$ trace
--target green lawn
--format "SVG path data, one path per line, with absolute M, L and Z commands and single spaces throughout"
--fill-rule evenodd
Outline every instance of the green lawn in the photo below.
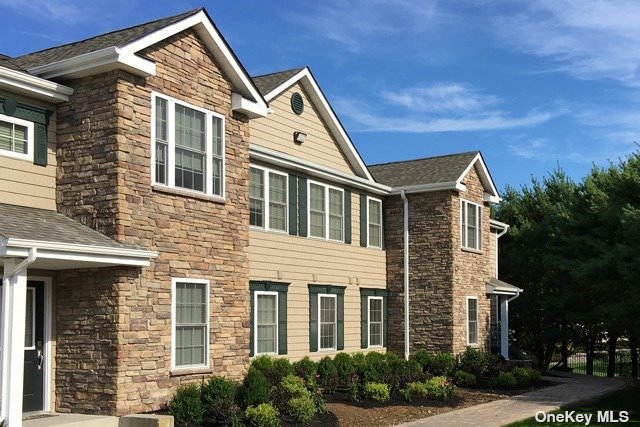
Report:
M 573 404 L 563 408 L 555 413 L 562 413 L 566 410 L 574 410 L 578 413 L 589 413 L 594 414 L 589 425 L 590 426 L 616 425 L 598 422 L 597 415 L 597 411 L 605 411 L 609 410 L 614 411 L 617 415 L 619 411 L 628 411 L 630 420 L 626 423 L 616 423 L 622 426 L 640 426 L 640 385 L 635 385 L 616 391 L 607 394 L 598 398 L 580 403 Z M 511 424 L 507 427 L 512 427 L 535 426 L 539 427 L 546 426 L 584 426 L 584 423 L 539 423 L 533 418 Z

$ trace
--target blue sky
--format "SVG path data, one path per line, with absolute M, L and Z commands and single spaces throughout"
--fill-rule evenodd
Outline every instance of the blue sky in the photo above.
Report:
M 592 164 L 603 165 L 638 148 L 640 120 L 640 1 L 573 0 L 509 1 L 491 0 L 448 1 L 414 0 L 233 1 L 51 0 L 0 0 L 1 53 L 14 56 L 199 7 L 204 5 L 250 73 L 256 75 L 308 64 L 368 164 L 481 149 L 498 187 L 527 185 L 532 175 L 540 178 L 559 164 L 576 180 L 588 172 Z

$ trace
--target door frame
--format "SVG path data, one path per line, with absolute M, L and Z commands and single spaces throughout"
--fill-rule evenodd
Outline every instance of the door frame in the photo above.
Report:
M 52 349 L 52 278 L 44 276 L 35 276 L 27 275 L 27 281 L 38 281 L 43 282 L 44 302 L 44 331 L 43 354 L 44 358 L 43 365 L 44 374 L 43 385 L 43 412 L 51 412 L 52 373 L 51 365 Z

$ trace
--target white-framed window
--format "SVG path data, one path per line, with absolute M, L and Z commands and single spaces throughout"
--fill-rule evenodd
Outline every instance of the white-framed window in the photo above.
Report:
M 220 197 L 224 197 L 225 182 L 224 177 L 225 166 L 224 153 L 225 146 L 224 135 L 224 116 L 213 112 L 158 93 L 152 92 L 152 99 L 152 180 L 153 184 Z
M 382 347 L 383 345 L 384 322 L 383 317 L 383 297 L 368 297 L 367 305 L 368 307 L 368 347 Z
M 309 228 L 308 235 L 312 237 L 336 241 L 344 241 L 344 190 L 339 188 L 316 182 L 310 181 L 308 183 Z
M 209 367 L 209 331 L 210 327 L 209 312 L 209 281 L 201 279 L 174 279 L 172 281 L 172 369 Z
M 319 318 L 318 327 L 319 328 L 318 335 L 318 350 L 335 350 L 337 347 L 337 296 L 330 294 L 318 294 L 318 320 Z
M 254 322 L 255 327 L 254 330 L 255 335 L 254 340 L 255 345 L 254 354 L 278 354 L 278 292 L 254 291 L 254 311 L 255 315 Z
M 288 175 L 284 173 L 262 167 L 252 165 L 250 168 L 250 224 L 252 227 L 261 228 L 266 230 L 288 232 Z
M 461 200 L 461 244 L 462 248 L 477 250 L 481 250 L 481 242 L 482 238 L 481 233 L 481 223 L 482 208 L 480 205 L 465 200 Z
M 369 197 L 367 197 L 368 235 L 368 247 L 382 248 L 382 204 L 381 200 Z
M 466 297 L 467 313 L 467 345 L 478 345 L 478 297 Z
M 0 114 L 0 155 L 11 157 L 23 160 L 31 160 L 33 157 L 34 143 L 34 125 L 32 122 Z

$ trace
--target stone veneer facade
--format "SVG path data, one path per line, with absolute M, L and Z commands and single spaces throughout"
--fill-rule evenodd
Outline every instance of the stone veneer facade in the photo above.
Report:
M 156 75 L 145 79 L 120 71 L 65 82 L 76 90 L 70 101 L 59 107 L 57 203 L 59 211 L 119 241 L 160 252 L 149 268 L 139 269 L 98 269 L 59 272 L 56 277 L 56 321 L 58 330 L 56 352 L 56 410 L 62 412 L 109 413 L 117 415 L 156 410 L 164 406 L 179 383 L 199 381 L 214 373 L 237 378 L 243 375 L 249 358 L 248 219 L 249 126 L 247 118 L 231 111 L 231 85 L 194 31 L 186 30 L 145 50 L 142 54 L 156 62 Z M 226 200 L 222 202 L 158 191 L 151 185 L 151 90 L 225 115 Z M 171 278 L 209 279 L 210 283 L 210 371 L 177 375 L 171 372 Z
M 406 195 L 409 201 L 410 315 L 410 353 L 421 349 L 459 353 L 466 348 L 466 296 L 478 296 L 479 348 L 488 349 L 490 308 L 485 286 L 491 275 L 491 267 L 494 260 L 489 250 L 489 205 L 483 202 L 483 187 L 476 171 L 473 167 L 463 181 L 467 188 L 465 192 L 443 191 Z M 400 196 L 391 196 L 385 201 L 387 264 L 389 299 L 389 350 L 403 355 L 404 349 L 404 298 L 403 201 Z M 478 252 L 464 251 L 460 245 L 460 198 L 483 205 L 482 220 L 482 250 Z

